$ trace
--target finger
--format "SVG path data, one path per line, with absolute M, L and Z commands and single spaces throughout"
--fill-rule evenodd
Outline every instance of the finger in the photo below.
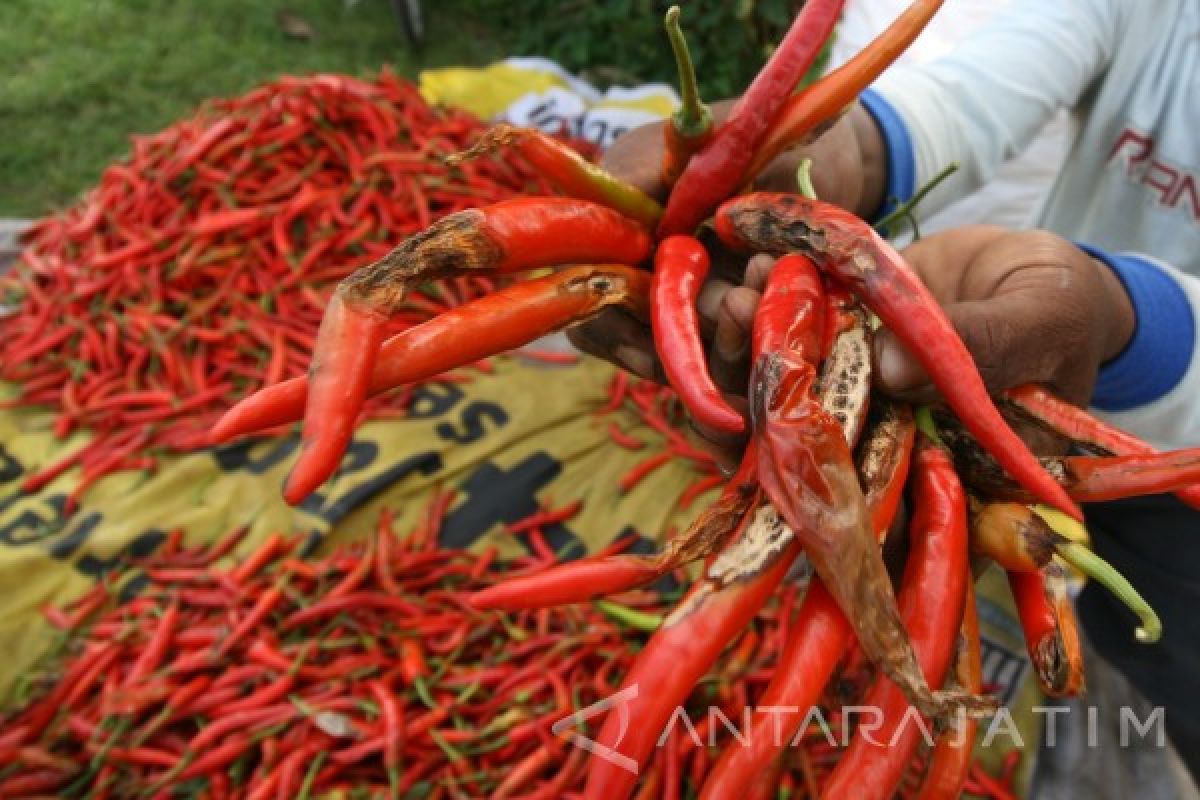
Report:
M 724 295 L 718 317 L 709 360 L 709 368 L 714 381 L 722 390 L 744 397 L 749 379 L 751 334 L 754 317 L 761 295 L 756 291 L 747 287 L 735 287 Z
M 767 280 L 776 260 L 773 256 L 766 254 L 757 254 L 750 259 L 747 264 L 744 283 L 746 287 L 760 293 L 765 290 Z
M 1069 296 L 1058 302 L 1043 289 L 1036 291 L 1020 291 L 994 297 L 984 301 L 957 303 L 944 309 L 971 355 L 975 366 L 988 389 L 994 394 L 1011 387 L 1029 383 L 1044 384 L 1069 399 L 1087 390 L 1094 378 L 1085 368 L 1064 369 L 1064 358 L 1084 361 L 1074 343 L 1081 339 L 1084 323 L 1072 310 Z M 923 368 L 891 331 L 883 330 L 875 338 L 876 383 L 884 392 L 913 403 L 939 402 L 940 396 Z M 1054 451 L 1049 439 L 1032 431 L 1018 431 L 1040 452 Z M 1040 313 L 1037 309 L 1048 302 L 1062 310 L 1059 314 Z
M 714 279 L 707 280 L 702 287 L 697 299 L 697 311 L 699 318 L 701 334 L 706 341 L 710 340 L 715 333 L 725 296 L 734 288 L 734 284 L 722 279 Z
M 999 226 L 971 225 L 933 234 L 909 245 L 902 252 L 903 259 L 940 303 L 947 304 L 964 298 L 962 283 L 969 277 L 994 271 L 980 268 L 979 257 L 1010 233 Z M 989 291 L 974 297 L 983 297 L 993 293 Z
M 567 330 L 568 338 L 574 346 L 586 353 L 608 361 L 640 377 L 661 383 L 665 382 L 661 365 L 655 351 L 651 329 L 640 321 L 619 309 L 607 309 L 591 321 Z
M 664 152 L 663 123 L 651 123 L 631 130 L 618 138 L 605 154 L 602 164 L 605 169 L 617 177 L 639 188 L 660 201 L 667 196 L 667 188 L 662 179 L 662 167 Z
M 976 369 L 989 389 L 997 392 L 1018 384 L 1041 379 L 1044 375 L 1038 367 L 1034 351 L 1038 349 L 1039 321 L 1024 312 L 1025 300 L 1018 300 L 1014 309 L 1014 300 L 1021 295 L 1006 295 L 979 302 L 957 303 L 946 307 L 944 311 L 971 355 Z M 889 394 L 913 402 L 930 402 L 938 396 L 925 369 L 891 330 L 883 330 L 876 338 L 875 351 L 878 386 Z M 1042 345 L 1041 350 L 1051 349 Z
M 708 427 L 689 417 L 688 423 L 695 436 L 692 437 L 699 448 L 713 456 L 722 472 L 728 475 L 732 474 L 739 464 L 749 436 L 745 434 L 738 435 L 725 433 Z M 745 413 L 747 404 L 744 398 L 731 398 L 739 410 Z

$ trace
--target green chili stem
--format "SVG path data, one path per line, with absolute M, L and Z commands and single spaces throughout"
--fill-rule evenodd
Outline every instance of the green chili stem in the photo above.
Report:
M 434 741 L 447 757 L 451 761 L 457 763 L 462 762 L 465 756 L 443 739 L 443 737 L 434 730 L 430 729 L 425 733 Z
M 647 632 L 654 632 L 662 625 L 663 616 L 640 611 L 606 600 L 597 600 L 593 603 L 597 609 L 613 620 L 631 629 Z
M 676 61 L 679 77 L 681 100 L 681 107 L 672 117 L 672 124 L 681 136 L 689 138 L 697 138 L 705 135 L 712 129 L 713 121 L 711 112 L 700 98 L 694 66 L 685 37 L 679 23 L 680 6 L 672 6 L 666 13 L 664 24 Z
M 322 766 L 327 754 L 325 751 L 319 751 L 316 755 L 306 773 L 295 800 L 308 800 L 317 775 Z
M 929 406 L 919 406 L 914 413 L 916 425 L 919 431 L 926 436 L 939 447 L 945 447 L 944 443 L 941 438 Z
M 812 159 L 806 157 L 799 162 L 796 173 L 796 180 L 799 193 L 806 198 L 815 201 L 817 197 L 811 177 Z
M 1144 643 L 1152 643 L 1158 641 L 1162 632 L 1162 625 L 1157 614 L 1123 575 L 1098 555 L 1082 544 L 1065 539 L 1056 543 L 1056 552 L 1066 562 L 1105 587 L 1119 599 L 1135 614 L 1139 617 L 1141 624 L 1135 631 L 1135 636 L 1138 641 Z
M 431 693 L 427 684 L 422 676 L 416 676 L 413 681 L 413 686 L 419 698 L 426 706 L 432 710 L 436 710 L 438 706 Z
M 959 168 L 959 164 L 955 161 L 943 169 L 921 188 L 906 202 L 900 205 L 873 226 L 889 237 L 900 231 L 893 232 L 892 228 L 902 220 L 907 220 L 912 227 L 914 234 L 914 239 L 920 239 L 920 232 L 914 212 L 917 205 L 935 188 Z

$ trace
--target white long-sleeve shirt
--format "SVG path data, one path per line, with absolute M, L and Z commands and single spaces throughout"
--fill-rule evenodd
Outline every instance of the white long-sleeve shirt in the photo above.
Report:
M 1066 152 L 1068 117 L 1065 109 L 1056 113 L 1021 154 L 999 165 L 991 180 L 979 189 L 932 214 L 920 213 L 920 231 L 929 234 L 963 225 L 985 222 L 1012 228 L 1028 228 L 1035 213 L 1042 205 Z M 915 64 L 924 64 L 947 55 L 970 34 L 987 25 L 1012 5 L 1012 0 L 950 0 L 941 7 L 914 41 L 899 57 L 890 69 Z M 831 48 L 828 69 L 832 70 L 849 60 L 865 47 L 910 5 L 911 0 L 847 0 Z
M 1021 0 L 946 56 L 928 64 L 893 69 L 878 82 L 867 104 L 884 131 L 890 154 L 889 191 L 905 197 L 952 161 L 962 167 L 929 197 L 921 211 L 937 210 L 985 183 L 1003 163 L 1022 151 L 1059 108 L 1070 111 L 1069 153 L 1034 224 L 1088 246 L 1117 272 L 1133 300 L 1138 326 L 1127 350 L 1104 367 L 1092 403 L 1104 416 L 1132 432 L 1162 446 L 1200 445 L 1200 347 L 1196 347 L 1200 315 L 1200 3 L 1195 0 Z

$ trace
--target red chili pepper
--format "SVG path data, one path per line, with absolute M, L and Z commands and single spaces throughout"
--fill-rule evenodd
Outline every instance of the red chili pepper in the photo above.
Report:
M 434 377 L 462 364 L 474 362 L 488 355 L 519 347 L 573 322 L 586 320 L 609 305 L 622 304 L 645 316 L 649 292 L 649 276 L 637 270 L 616 266 L 569 268 L 553 275 L 517 284 L 447 312 L 387 340 L 382 345 L 366 392 L 373 395 L 403 385 Z M 240 435 L 295 421 L 303 415 L 310 384 L 306 378 L 297 378 L 266 388 L 240 402 L 219 421 L 213 431 L 213 441 L 222 442 Z
M 380 708 L 384 731 L 384 763 L 390 785 L 394 794 L 399 781 L 405 741 L 404 728 L 405 720 L 403 711 L 395 696 L 385 684 L 374 680 L 369 685 L 370 690 Z
M 1029 385 L 1005 391 L 1005 399 L 1026 415 L 1067 437 L 1077 444 L 1117 455 L 1142 455 L 1156 452 L 1152 446 L 1129 434 L 1105 423 L 1089 414 L 1084 410 L 1071 405 L 1058 398 L 1042 387 Z M 1200 485 L 1177 490 L 1175 494 L 1181 501 L 1200 509 Z
M 867 88 L 910 46 L 940 8 L 944 0 L 915 0 L 890 25 L 857 54 L 811 86 L 792 95 L 772 122 L 743 177 L 750 180 L 787 148 L 802 143 L 819 131 L 824 124 L 836 119 L 842 109 L 853 102 Z
M 1172 451 L 1118 456 L 1076 456 L 1042 457 L 1040 461 L 1044 469 L 1078 502 L 1099 502 L 1183 490 L 1200 482 L 1200 447 Z M 1032 494 L 1014 483 L 989 454 L 982 451 L 972 437 L 953 430 L 953 426 L 944 426 L 951 440 L 956 462 L 965 479 L 977 493 L 987 498 L 1032 501 Z
M 668 380 L 688 410 L 698 422 L 722 432 L 739 433 L 744 430 L 744 423 L 740 414 L 727 403 L 708 372 L 706 355 L 701 337 L 696 302 L 709 269 L 709 256 L 704 246 L 695 237 L 679 235 L 667 238 L 659 244 L 655 257 L 654 278 L 651 288 L 654 338 Z
M 939 447 L 926 443 L 919 445 L 914 464 L 914 515 L 910 528 L 911 549 L 899 592 L 900 611 L 920 662 L 920 668 L 929 686 L 940 686 L 950 662 L 961 623 L 968 582 L 966 498 L 949 456 Z M 869 692 L 862 705 L 882 711 L 881 723 L 868 734 L 857 733 L 821 791 L 824 797 L 888 798 L 893 795 L 922 736 L 918 726 L 904 723 L 909 705 L 904 693 L 892 682 L 879 679 Z
M 141 655 L 134 663 L 125 681 L 125 686 L 130 686 L 147 677 L 162 663 L 172 640 L 176 633 L 176 628 L 179 618 L 179 603 L 173 601 L 163 614 L 153 637 Z
M 960 796 L 970 768 L 978 723 L 975 718 L 965 717 L 955 721 L 951 728 L 939 735 L 929 756 L 927 769 L 916 800 L 957 800 Z M 968 579 L 966 600 L 953 668 L 951 676 L 955 685 L 976 695 L 982 691 L 981 649 L 977 609 L 973 582 Z
M 555 187 L 569 196 L 606 206 L 650 228 L 656 225 L 662 214 L 661 206 L 638 188 L 623 181 L 583 158 L 578 152 L 560 140 L 548 136 L 535 128 L 522 128 L 500 123 L 489 128 L 468 152 L 450 157 L 449 163 L 456 164 L 483 154 L 512 149 L 528 160 L 534 169 Z
M 958 417 L 1010 474 L 1042 501 L 1081 521 L 1083 513 L 1041 466 L 1019 438 L 1004 421 L 992 401 L 970 355 L 936 301 L 895 250 L 861 219 L 833 205 L 797 196 L 759 193 L 727 201 L 716 214 L 717 234 L 730 246 L 777 252 L 798 251 L 811 254 L 821 267 L 853 291 L 897 336 L 918 359 Z
M 1039 686 L 1050 697 L 1078 696 L 1084 690 L 1084 676 L 1081 644 L 1073 610 L 1065 591 L 1065 579 L 1061 568 L 1052 563 L 1042 572 L 1007 572 L 1008 580 L 1024 634 L 1027 648 Z
M 626 762 L 609 759 L 592 759 L 584 795 L 589 800 L 616 800 L 629 796 L 637 775 L 622 764 L 643 764 L 667 720 L 732 637 L 742 630 L 778 585 L 801 549 L 792 533 L 772 509 L 764 506 L 707 569 L 704 578 L 697 582 L 651 638 L 622 683 L 622 690 L 635 686 L 638 692 L 623 703 L 629 715 L 610 713 L 595 741 L 619 754 Z M 626 729 L 626 718 L 638 720 L 638 724 Z
M 671 115 L 669 124 L 663 126 L 665 148 L 662 169 L 662 179 L 667 187 L 673 186 L 694 154 L 702 149 L 712 138 L 713 118 L 710 110 L 700 99 L 695 71 L 683 32 L 679 24 L 680 8 L 674 5 L 666 12 L 664 24 L 674 55 L 679 76 L 681 108 Z
M 179 773 L 179 779 L 184 780 L 204 775 L 229 764 L 234 761 L 245 752 L 250 743 L 249 739 L 246 735 L 239 733 L 232 733 L 223 743 L 205 751 Z
M 758 496 L 754 490 L 755 450 L 751 444 L 739 469 L 715 503 L 698 516 L 685 533 L 672 539 L 660 554 L 650 556 L 602 553 L 558 565 L 527 575 L 512 577 L 471 595 L 470 604 L 480 610 L 501 609 L 508 611 L 544 608 L 587 601 L 601 596 L 615 594 L 649 583 L 679 567 L 710 554 L 720 547 L 750 511 Z
M 691 233 L 707 215 L 739 187 L 744 173 L 767 131 L 799 81 L 816 59 L 840 16 L 844 0 L 808 0 L 800 10 L 787 33 L 771 57 L 735 105 L 726 121 L 717 128 L 708 144 L 691 159 L 676 183 L 659 226 L 659 237 L 682 233 Z

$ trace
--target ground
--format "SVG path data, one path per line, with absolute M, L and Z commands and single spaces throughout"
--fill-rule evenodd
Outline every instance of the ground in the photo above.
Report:
M 316 36 L 308 41 L 286 37 L 276 18 L 282 4 L 252 0 L 206 0 L 202 3 L 137 0 L 3 0 L 0 11 L 0 216 L 37 216 L 68 202 L 97 179 L 105 164 L 127 152 L 129 133 L 156 131 L 187 114 L 204 98 L 239 94 L 282 73 L 333 71 L 360 74 L 376 71 L 386 62 L 410 77 L 423 65 L 483 63 L 503 54 L 484 32 L 466 30 L 447 14 L 432 14 L 427 45 L 417 54 L 405 41 L 387 0 L 287 0 L 287 10 L 310 26 Z

